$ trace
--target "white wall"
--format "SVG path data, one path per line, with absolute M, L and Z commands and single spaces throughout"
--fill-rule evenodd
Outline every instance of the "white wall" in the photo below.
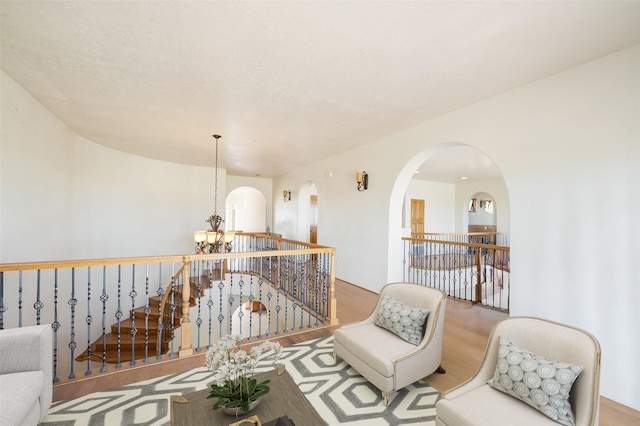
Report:
M 456 188 L 454 184 L 427 181 L 418 179 L 412 179 L 409 184 L 406 190 L 404 202 L 404 222 L 403 227 L 407 228 L 411 228 L 411 199 L 420 199 L 424 200 L 424 228 L 425 232 L 449 233 L 455 232 L 455 198 Z
M 640 351 L 637 327 L 640 322 L 640 311 L 635 306 L 640 297 L 635 264 L 640 257 L 640 226 L 637 219 L 640 203 L 637 186 L 640 176 L 640 45 L 533 83 L 370 143 L 365 146 L 286 174 L 277 179 L 284 184 L 310 178 L 316 183 L 322 203 L 320 222 L 325 227 L 322 243 L 337 247 L 337 277 L 377 291 L 385 282 L 400 279 L 400 240 L 402 225 L 402 200 L 414 170 L 437 152 L 460 143 L 474 146 L 492 158 L 503 173 L 508 195 L 511 238 L 512 314 L 540 316 L 587 329 L 598 338 L 602 346 L 602 395 L 640 410 L 640 370 L 634 355 Z M 370 190 L 359 193 L 355 190 L 354 171 L 363 169 L 370 173 Z M 546 200 L 536 209 L 531 209 L 531 200 Z M 323 178 L 327 170 L 333 171 L 333 179 Z
M 192 167 L 138 157 L 103 147 L 76 135 L 6 75 L 2 72 L 2 131 L 0 189 L 0 262 L 15 262 L 192 253 L 194 248 L 192 232 L 206 226 L 204 220 L 212 213 L 214 172 L 212 168 Z M 225 172 L 222 168 L 218 174 L 220 191 L 224 194 Z

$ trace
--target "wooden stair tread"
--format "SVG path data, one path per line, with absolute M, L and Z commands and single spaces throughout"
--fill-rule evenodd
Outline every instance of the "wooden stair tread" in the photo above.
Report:
M 129 310 L 130 317 L 120 321 L 120 362 L 131 362 L 131 355 L 132 341 L 130 333 L 134 325 L 137 332 L 133 340 L 134 356 L 140 359 L 144 358 L 145 346 L 145 337 L 148 337 L 148 356 L 156 356 L 158 343 L 158 321 L 160 317 L 159 307 L 161 306 L 161 296 L 151 296 L 148 300 L 148 306 L 139 306 Z M 117 335 L 118 329 L 118 322 L 110 325 L 111 333 L 105 334 L 106 352 L 105 357 L 107 363 L 118 363 L 117 355 L 118 341 Z M 173 321 L 174 329 L 180 328 L 181 323 L 182 311 L 181 307 L 182 297 L 181 289 L 177 289 L 174 293 L 174 301 L 176 305 Z M 91 345 L 91 361 L 102 362 L 103 350 L 103 337 L 99 336 Z M 201 290 L 198 298 L 197 283 L 197 277 L 192 277 L 190 285 L 190 307 L 196 306 L 199 298 L 205 296 L 205 285 Z M 88 349 L 74 359 L 80 362 L 88 360 Z M 167 353 L 169 346 L 169 340 L 162 340 L 162 353 Z M 165 330 L 165 334 L 170 331 Z M 148 314 L 144 311 L 149 310 Z

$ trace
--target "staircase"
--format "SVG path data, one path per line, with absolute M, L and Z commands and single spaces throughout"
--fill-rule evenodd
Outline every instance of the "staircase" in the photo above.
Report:
M 169 300 L 165 304 L 164 311 L 163 330 L 160 345 L 158 340 L 161 297 L 155 296 L 149 298 L 148 315 L 148 321 L 145 327 L 145 322 L 147 306 L 141 306 L 129 311 L 129 318 L 120 321 L 120 357 L 118 361 L 118 322 L 111 325 L 111 331 L 105 335 L 106 339 L 101 336 L 90 345 L 90 357 L 92 361 L 103 363 L 103 350 L 106 354 L 104 362 L 113 364 L 132 361 L 132 348 L 133 346 L 135 359 L 145 359 L 145 338 L 148 331 L 148 358 L 155 358 L 158 354 L 158 347 L 160 346 L 162 354 L 167 353 L 172 336 L 171 316 Z M 182 310 L 179 303 L 182 299 L 181 287 L 176 287 L 174 297 L 176 307 L 173 317 L 174 330 L 181 326 Z M 204 296 L 204 288 L 198 296 L 197 278 L 191 277 L 190 306 L 194 307 L 197 302 L 197 298 Z M 89 350 L 85 350 L 82 354 L 74 359 L 79 362 L 87 361 L 89 357 Z M 131 334 L 134 323 L 136 330 L 135 338 L 132 343 Z

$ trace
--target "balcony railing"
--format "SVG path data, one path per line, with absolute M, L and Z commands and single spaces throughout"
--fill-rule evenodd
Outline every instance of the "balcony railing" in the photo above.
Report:
M 52 323 L 54 338 L 54 383 L 120 370 L 123 364 L 133 365 L 192 355 L 205 350 L 225 334 L 241 335 L 243 342 L 283 335 L 313 328 L 337 324 L 334 284 L 334 261 L 335 249 L 288 240 L 265 234 L 237 234 L 232 252 L 211 254 L 0 264 L 0 329 Z
M 505 311 L 509 311 L 510 283 L 510 274 L 509 263 L 510 247 L 493 244 L 496 234 L 426 234 L 430 238 L 403 238 L 403 280 L 426 285 L 443 290 L 451 297 L 469 301 Z

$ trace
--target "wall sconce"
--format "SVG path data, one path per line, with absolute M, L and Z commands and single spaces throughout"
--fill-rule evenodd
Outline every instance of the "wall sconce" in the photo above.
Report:
M 287 202 L 291 200 L 291 191 L 287 190 L 283 190 L 283 198 L 284 202 Z
M 368 189 L 368 174 L 364 171 L 360 172 L 356 172 L 356 176 L 357 188 L 358 191 L 363 191 Z

